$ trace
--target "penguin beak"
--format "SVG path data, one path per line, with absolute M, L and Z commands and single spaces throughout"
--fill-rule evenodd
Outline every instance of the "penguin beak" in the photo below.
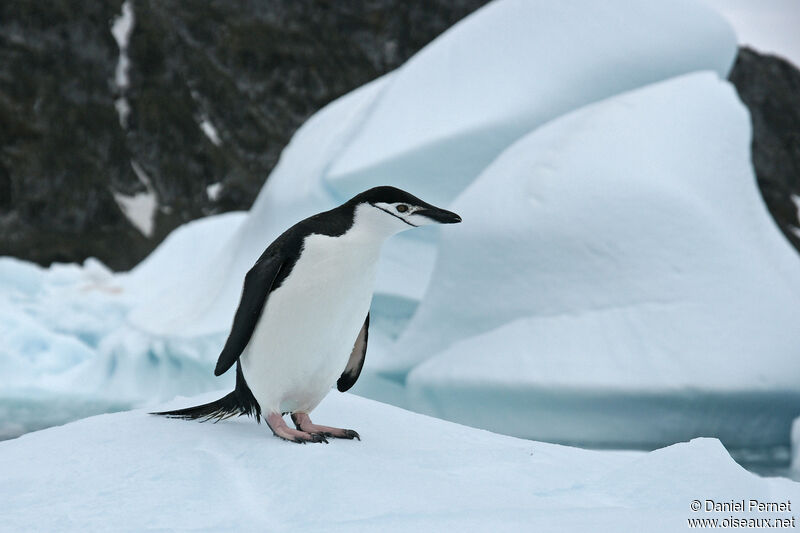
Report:
M 447 224 L 460 223 L 462 220 L 459 214 L 432 206 L 429 208 L 421 209 L 415 212 L 414 215 L 419 215 L 424 216 L 436 222 L 443 224 Z

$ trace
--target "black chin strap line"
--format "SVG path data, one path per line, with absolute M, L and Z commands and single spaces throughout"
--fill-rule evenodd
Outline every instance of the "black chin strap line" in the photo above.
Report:
M 369 204 L 384 212 L 396 218 L 413 227 L 419 227 L 409 222 L 403 218 L 385 209 L 374 204 Z

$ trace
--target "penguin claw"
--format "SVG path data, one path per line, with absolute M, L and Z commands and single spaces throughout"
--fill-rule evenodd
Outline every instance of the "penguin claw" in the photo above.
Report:
M 356 439 L 360 441 L 361 441 L 360 435 L 354 430 L 345 429 L 344 431 L 343 429 L 344 437 L 338 437 L 340 438 L 344 438 L 352 440 L 352 439 Z
M 310 433 L 313 438 L 313 442 L 321 442 L 327 444 L 330 442 L 326 438 L 331 436 L 333 435 L 322 433 Z

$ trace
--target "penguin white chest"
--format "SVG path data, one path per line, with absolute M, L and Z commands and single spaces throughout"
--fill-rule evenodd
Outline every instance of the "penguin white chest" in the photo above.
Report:
M 280 287 L 271 293 L 251 338 L 241 357 L 243 374 L 263 412 L 310 412 L 327 394 L 345 368 L 357 336 L 368 313 L 372 295 L 376 268 L 381 243 L 365 239 L 357 234 L 335 237 L 313 234 L 305 238 L 302 252 Z

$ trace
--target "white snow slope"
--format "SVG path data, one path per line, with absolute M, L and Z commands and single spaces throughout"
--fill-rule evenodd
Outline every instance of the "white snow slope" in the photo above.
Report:
M 644 454 L 637 452 L 594 452 L 502 436 L 407 412 L 387 405 L 345 394 L 324 402 L 315 419 L 358 429 L 364 440 L 299 445 L 278 440 L 264 426 L 247 419 L 204 424 L 153 417 L 141 410 L 94 417 L 0 443 L 0 531 L 387 531 L 625 531 L 670 532 L 687 530 L 689 518 L 792 519 L 792 512 L 737 512 L 691 511 L 692 500 L 739 501 L 800 502 L 800 484 L 784 479 L 762 479 L 738 467 L 716 439 L 700 439 Z M 169 403 L 169 408 L 209 401 L 221 392 Z

